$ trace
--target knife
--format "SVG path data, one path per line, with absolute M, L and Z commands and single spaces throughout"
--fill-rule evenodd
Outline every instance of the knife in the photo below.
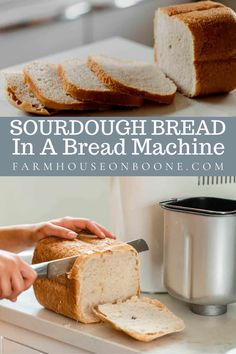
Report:
M 35 264 L 30 266 L 36 271 L 38 279 L 39 278 L 51 278 L 60 275 L 64 274 L 70 271 L 74 263 L 78 257 L 79 256 L 71 256 L 73 257 L 68 257 L 51 261 Z M 142 252 L 149 250 L 149 248 L 145 240 L 143 239 L 138 239 L 127 242 L 125 242 L 135 248 L 137 252 L 141 253 Z

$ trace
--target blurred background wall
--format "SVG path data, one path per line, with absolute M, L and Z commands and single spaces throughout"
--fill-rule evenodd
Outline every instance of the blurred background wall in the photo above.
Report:
M 110 202 L 109 198 L 110 192 L 110 177 L 0 177 L 0 193 L 1 197 L 0 206 L 0 226 L 18 224 L 38 222 L 65 216 L 77 216 L 89 218 L 110 227 Z

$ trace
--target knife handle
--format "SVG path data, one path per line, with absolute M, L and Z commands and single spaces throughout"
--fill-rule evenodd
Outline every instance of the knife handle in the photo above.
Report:
M 47 272 L 48 262 L 44 262 L 42 263 L 31 265 L 32 269 L 36 271 L 38 279 L 39 278 L 43 278 L 47 277 Z

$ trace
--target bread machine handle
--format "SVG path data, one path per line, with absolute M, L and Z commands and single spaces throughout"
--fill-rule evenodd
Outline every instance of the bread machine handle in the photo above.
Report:
M 40 263 L 32 265 L 31 264 L 32 269 L 36 271 L 38 279 L 39 278 L 46 278 L 48 273 L 48 262 L 42 262 L 44 263 Z

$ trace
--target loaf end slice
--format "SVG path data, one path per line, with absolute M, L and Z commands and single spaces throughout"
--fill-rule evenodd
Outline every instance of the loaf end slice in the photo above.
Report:
M 157 300 L 144 297 L 140 298 L 135 296 L 126 301 L 113 304 L 103 304 L 99 305 L 93 309 L 94 312 L 102 321 L 110 323 L 113 327 L 124 332 L 130 336 L 140 341 L 148 342 L 168 334 L 182 331 L 185 327 L 184 322 L 173 314 L 166 306 Z
M 94 102 L 83 102 L 76 99 L 72 97 L 64 90 L 62 82 L 58 74 L 57 70 L 57 66 L 54 64 L 47 64 L 43 62 L 35 61 L 25 66 L 24 71 L 25 81 L 27 82 L 35 96 L 47 107 L 55 109 L 66 110 L 106 110 L 108 105 L 100 105 Z
M 132 107 L 140 107 L 143 103 L 142 97 L 129 95 L 107 88 L 103 83 L 99 81 L 95 74 L 89 69 L 85 62 L 78 59 L 72 59 L 64 61 L 58 65 L 58 72 L 62 80 L 63 86 L 65 91 L 75 98 L 84 101 L 92 101 L 105 104 L 121 106 Z
M 139 284 L 139 256 L 135 249 L 129 245 L 110 239 L 98 240 L 84 237 L 80 237 L 75 240 L 65 240 L 52 237 L 44 239 L 37 244 L 33 258 L 33 263 L 38 263 L 77 255 L 78 257 L 71 270 L 68 274 L 63 275 L 50 279 L 37 279 L 34 284 L 34 290 L 36 298 L 41 305 L 48 309 L 76 320 L 85 323 L 93 323 L 101 321 L 92 311 L 92 307 L 96 306 L 101 303 L 114 302 L 118 300 L 123 301 L 135 295 L 138 295 L 140 291 Z
M 135 61 L 124 61 L 101 55 L 97 55 L 88 57 L 87 64 L 90 68 L 97 76 L 99 80 L 111 89 L 120 91 L 129 94 L 135 95 L 164 104 L 171 104 L 174 98 L 177 89 L 174 83 L 169 79 L 168 79 L 158 66 L 159 65 Z
M 46 108 L 36 97 L 31 91 L 28 85 L 24 81 L 24 77 L 22 72 L 9 72 L 4 73 L 5 80 L 6 84 L 5 93 L 6 97 L 11 104 L 17 108 L 25 112 L 40 115 L 49 116 L 56 113 L 56 110 Z

